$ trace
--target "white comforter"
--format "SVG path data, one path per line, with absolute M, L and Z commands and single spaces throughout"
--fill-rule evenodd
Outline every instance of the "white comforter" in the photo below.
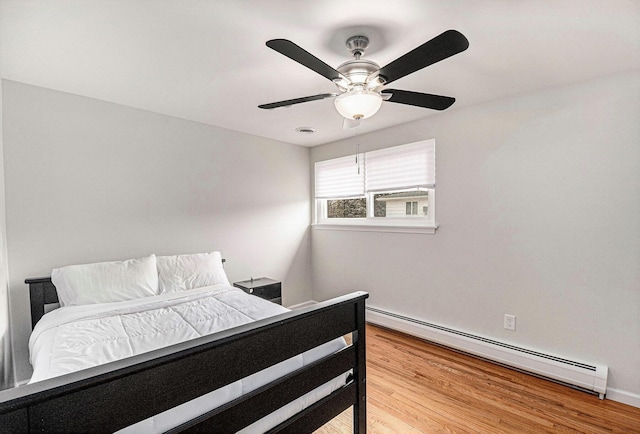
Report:
M 121 302 L 59 308 L 45 315 L 34 328 L 29 344 L 34 374 L 29 382 L 35 382 L 128 357 L 282 313 L 289 310 L 230 286 L 216 285 L 175 294 L 168 294 Z M 193 401 L 130 427 L 129 432 L 158 432 L 168 429 L 205 411 L 210 410 L 345 346 L 344 339 L 338 339 L 236 382 Z M 345 383 L 343 376 L 289 405 L 289 411 L 268 417 L 251 427 L 250 431 L 261 432 L 273 426 Z

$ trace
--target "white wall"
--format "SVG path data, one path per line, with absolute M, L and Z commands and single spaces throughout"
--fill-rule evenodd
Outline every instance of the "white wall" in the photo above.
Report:
M 10 322 L 9 315 L 9 297 L 6 238 L 5 223 L 4 175 L 2 152 L 3 147 L 2 106 L 3 108 L 2 86 L 0 86 L 0 390 L 13 386 L 13 375 L 11 349 Z
M 49 275 L 52 268 L 69 264 L 126 259 L 151 253 L 174 254 L 220 250 L 227 260 L 226 269 L 231 281 L 263 276 L 282 280 L 284 304 L 289 305 L 311 299 L 309 244 L 309 148 L 273 141 L 170 117 L 9 81 L 4 81 L 4 147 L 7 231 L 15 359 L 18 382 L 30 376 L 27 346 L 30 327 L 26 278 Z
M 323 300 L 352 289 L 370 291 L 370 305 L 419 319 L 573 359 L 610 366 L 609 390 L 640 402 L 640 182 L 640 73 L 636 72 L 467 108 L 453 109 L 424 120 L 312 149 L 311 162 L 352 154 L 358 142 L 362 151 L 436 138 L 437 197 L 436 219 L 440 226 L 435 235 L 312 230 L 312 250 L 315 300 Z M 517 315 L 517 331 L 503 330 L 504 313 Z

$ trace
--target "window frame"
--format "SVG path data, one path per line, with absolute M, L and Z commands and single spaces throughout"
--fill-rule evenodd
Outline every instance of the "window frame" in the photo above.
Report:
M 435 233 L 437 226 L 435 222 L 435 188 L 425 188 L 424 190 L 428 191 L 427 216 L 423 217 L 419 215 L 410 215 L 398 217 L 374 217 L 374 195 L 382 192 L 371 192 L 364 195 L 367 199 L 367 218 L 327 218 L 327 201 L 331 200 L 346 199 L 350 198 L 323 198 L 314 200 L 315 216 L 314 223 L 311 225 L 316 229 L 343 230 L 389 232 L 418 233 L 427 233 L 431 234 Z

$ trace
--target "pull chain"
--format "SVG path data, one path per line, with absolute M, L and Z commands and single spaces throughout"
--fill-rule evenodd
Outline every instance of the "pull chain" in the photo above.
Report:
M 358 159 L 359 157 L 359 143 L 357 143 L 356 146 L 356 157 L 355 157 L 357 168 L 357 173 L 360 174 L 360 167 Z M 359 134 L 359 127 L 360 126 L 356 127 L 356 138 Z

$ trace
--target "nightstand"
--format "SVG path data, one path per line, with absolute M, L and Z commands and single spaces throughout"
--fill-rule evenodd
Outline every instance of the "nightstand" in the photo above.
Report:
M 244 281 L 234 282 L 233 286 L 237 287 L 248 293 L 281 305 L 282 303 L 281 286 L 281 282 L 269 278 L 261 277 Z

